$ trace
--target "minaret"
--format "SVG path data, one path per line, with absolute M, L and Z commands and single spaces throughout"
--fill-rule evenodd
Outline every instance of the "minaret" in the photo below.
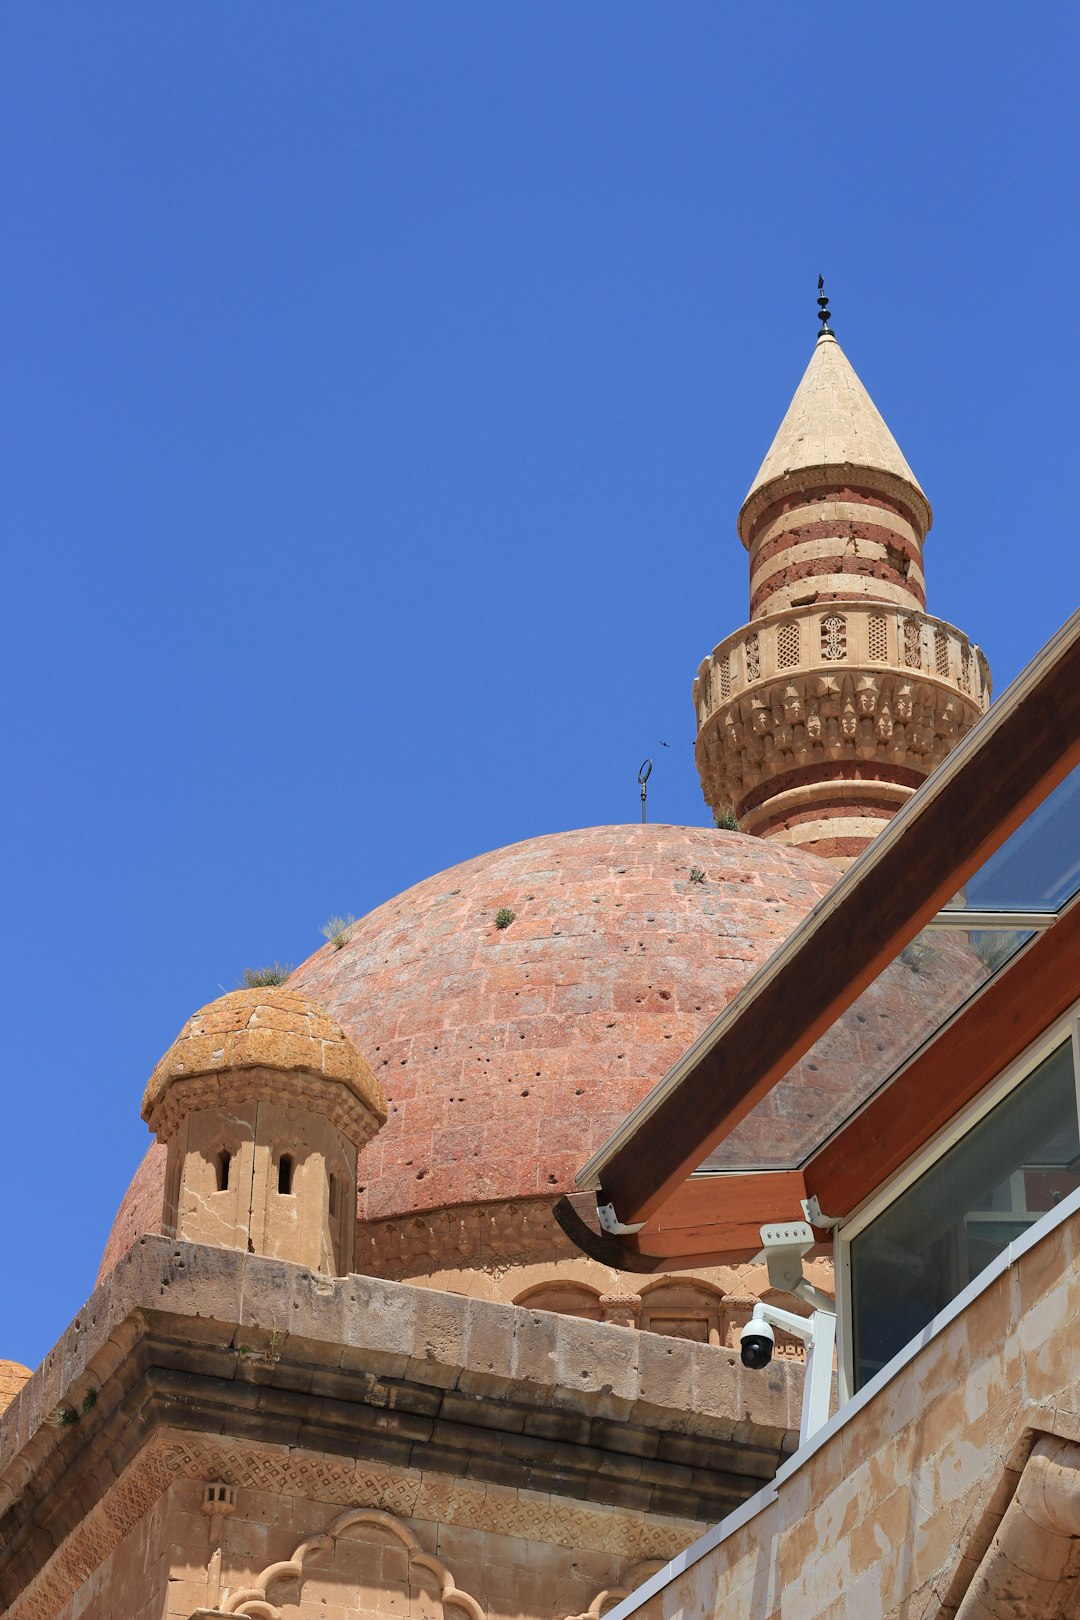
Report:
M 922 547 L 932 521 L 931 506 L 887 427 L 830 329 L 827 300 L 819 296 L 822 326 L 809 364 L 740 511 L 737 528 L 750 562 L 750 623 L 720 643 L 700 667 L 693 689 L 698 722 L 696 758 L 706 800 L 717 816 L 734 811 L 742 831 L 807 848 L 846 867 L 988 708 L 991 682 L 985 657 L 959 630 L 927 614 Z

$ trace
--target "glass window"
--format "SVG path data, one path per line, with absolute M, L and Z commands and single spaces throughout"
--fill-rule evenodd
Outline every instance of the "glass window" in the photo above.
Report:
M 1071 1041 L 1065 1041 L 849 1243 L 854 1389 L 859 1389 L 1021 1233 L 1080 1184 L 1080 1140 Z
M 1080 811 L 1080 767 L 1075 768 L 974 875 L 963 894 L 951 903 L 986 909 L 1059 909 L 1080 889 L 1080 853 L 1077 848 L 1076 829 Z
M 993 930 L 927 927 L 900 952 L 703 1162 L 701 1169 L 711 1172 L 799 1167 L 851 1118 L 857 1108 L 885 1086 L 924 1044 L 1009 961 L 1032 936 L 1028 929 Z

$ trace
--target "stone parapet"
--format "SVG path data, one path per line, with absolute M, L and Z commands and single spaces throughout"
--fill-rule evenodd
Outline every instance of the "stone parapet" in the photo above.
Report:
M 254 1454 L 269 1451 L 284 1470 L 277 1487 L 304 1479 L 304 1494 L 318 1496 L 326 1473 L 330 1499 L 344 1502 L 334 1472 L 382 1464 L 434 1486 L 436 1478 L 528 1487 L 556 1499 L 702 1523 L 719 1517 L 769 1479 L 795 1442 L 803 1370 L 780 1362 L 765 1376 L 742 1369 L 737 1352 L 371 1278 L 328 1279 L 300 1266 L 226 1249 L 145 1237 L 120 1261 L 0 1420 L 0 1608 L 14 1605 L 64 1547 L 80 1546 L 79 1580 L 90 1574 L 85 1547 L 73 1539 L 119 1477 L 167 1435 L 170 1447 L 212 1445 L 214 1456 L 191 1463 L 196 1476 L 250 1488 L 258 1480 Z M 170 1465 L 155 1488 L 164 1490 L 178 1469 Z
M 872 602 L 841 601 L 774 614 L 753 622 L 722 642 L 699 668 L 693 692 L 698 724 L 696 758 L 706 800 L 715 811 L 733 809 L 745 829 L 843 859 L 854 856 L 986 711 L 990 698 L 989 670 L 981 650 L 951 625 L 923 613 Z M 843 850 L 824 847 L 830 837 L 844 841 Z M 847 824 L 831 833 L 822 825 L 833 820 Z

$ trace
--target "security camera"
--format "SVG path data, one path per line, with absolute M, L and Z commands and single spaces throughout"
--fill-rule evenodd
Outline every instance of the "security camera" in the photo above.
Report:
M 740 1336 L 741 1364 L 757 1371 L 768 1366 L 772 1358 L 776 1329 L 803 1340 L 807 1347 L 807 1359 L 803 1387 L 803 1405 L 799 1443 L 803 1443 L 827 1422 L 830 1408 L 836 1321 L 834 1301 L 801 1277 L 801 1255 L 812 1245 L 813 1235 L 808 1225 L 803 1232 L 791 1229 L 798 1223 L 788 1223 L 787 1227 L 761 1228 L 772 1286 L 783 1286 L 815 1307 L 811 1317 L 796 1314 L 759 1300 Z M 779 1272 L 792 1273 L 791 1282 L 778 1282 Z
M 740 1352 L 742 1364 L 748 1368 L 758 1370 L 765 1368 L 772 1359 L 775 1337 L 773 1329 L 761 1315 L 755 1314 L 740 1332 Z

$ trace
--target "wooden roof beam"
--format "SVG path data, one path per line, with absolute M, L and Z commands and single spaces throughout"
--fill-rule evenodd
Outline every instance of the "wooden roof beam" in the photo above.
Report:
M 647 1220 L 903 947 L 1080 760 L 1080 611 L 1062 629 L 818 906 L 580 1174 L 579 1185 L 601 1192 L 625 1225 Z

